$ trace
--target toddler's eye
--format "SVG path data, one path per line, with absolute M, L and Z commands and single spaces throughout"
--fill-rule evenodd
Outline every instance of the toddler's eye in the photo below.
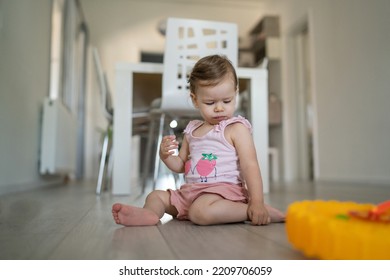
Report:
M 225 100 L 224 103 L 227 104 L 231 102 L 233 100 Z
M 213 105 L 215 103 L 213 102 L 205 102 L 206 105 Z

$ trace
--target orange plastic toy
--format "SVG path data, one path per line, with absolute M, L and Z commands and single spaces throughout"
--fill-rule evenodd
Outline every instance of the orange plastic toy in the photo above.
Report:
M 377 205 L 367 204 L 360 204 L 353 202 L 327 201 L 317 200 L 315 201 L 304 201 L 292 203 L 287 210 L 286 225 L 287 234 L 289 240 L 295 248 L 301 251 L 307 256 L 311 258 L 328 259 L 347 259 L 351 260 L 360 259 L 383 259 L 390 260 L 390 200 Z

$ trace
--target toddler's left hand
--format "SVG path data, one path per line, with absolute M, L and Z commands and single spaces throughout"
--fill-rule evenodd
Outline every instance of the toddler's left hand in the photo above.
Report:
M 249 202 L 248 207 L 248 216 L 250 220 L 252 225 L 266 225 L 270 223 L 271 219 L 268 212 L 263 203 L 255 202 Z

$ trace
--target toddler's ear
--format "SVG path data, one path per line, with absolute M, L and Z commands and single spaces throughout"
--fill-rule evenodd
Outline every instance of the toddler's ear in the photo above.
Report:
M 195 108 L 199 108 L 198 107 L 197 99 L 195 94 L 191 92 L 190 95 L 192 102 Z

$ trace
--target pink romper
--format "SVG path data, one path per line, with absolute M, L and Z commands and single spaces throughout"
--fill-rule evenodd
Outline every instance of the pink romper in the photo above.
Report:
M 251 131 L 251 124 L 244 118 L 240 116 L 222 121 L 206 134 L 201 137 L 194 137 L 192 132 L 202 125 L 203 121 L 198 120 L 190 121 L 184 132 L 188 143 L 190 152 L 190 158 L 185 164 L 185 179 L 186 183 L 178 190 L 169 190 L 171 203 L 178 211 L 177 219 L 188 219 L 188 210 L 194 200 L 203 194 L 217 194 L 226 199 L 233 201 L 247 203 L 248 199 L 248 194 L 243 182 L 241 175 L 238 157 L 235 148 L 225 138 L 224 132 L 226 127 L 233 123 L 239 122 L 245 125 Z

